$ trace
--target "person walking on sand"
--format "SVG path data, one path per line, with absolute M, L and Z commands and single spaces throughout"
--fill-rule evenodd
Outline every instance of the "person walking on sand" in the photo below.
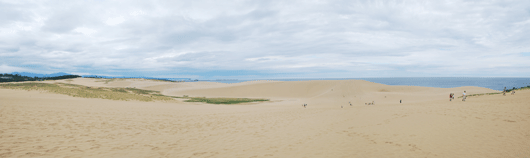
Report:
M 503 94 L 505 97 L 506 93 L 505 95 L 506 91 L 506 87 L 504 87 Z
M 466 95 L 466 91 L 463 92 L 463 97 L 462 101 L 465 101 L 467 96 Z
M 452 93 L 450 93 L 449 98 L 450 96 L 450 101 L 452 101 Z

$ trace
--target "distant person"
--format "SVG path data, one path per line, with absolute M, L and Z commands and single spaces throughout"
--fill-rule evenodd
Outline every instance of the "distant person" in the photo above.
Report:
M 454 94 L 450 93 L 449 98 L 450 96 L 450 101 L 452 101 L 452 95 Z
M 515 90 L 512 90 L 511 95 L 514 95 L 515 94 Z
M 465 101 L 467 96 L 466 95 L 466 91 L 463 92 L 463 97 L 462 101 Z
M 402 100 L 400 100 L 400 103 L 402 103 Z
M 505 97 L 506 93 L 505 95 L 506 91 L 506 87 L 504 87 L 503 94 Z

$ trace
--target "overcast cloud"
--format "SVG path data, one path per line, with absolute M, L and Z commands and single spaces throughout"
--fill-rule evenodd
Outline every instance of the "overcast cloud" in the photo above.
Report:
M 364 77 L 428 77 L 435 76 L 530 77 L 530 1 L 526 0 L 483 0 L 409 1 L 347 0 L 326 1 L 322 0 L 280 1 L 267 0 L 259 1 L 132 1 L 85 0 L 81 1 L 8 1 L 0 0 L 0 73 L 17 71 L 44 73 L 64 72 L 77 74 L 116 75 L 139 75 L 157 77 L 228 78 L 286 78 L 301 77 L 305 78 Z

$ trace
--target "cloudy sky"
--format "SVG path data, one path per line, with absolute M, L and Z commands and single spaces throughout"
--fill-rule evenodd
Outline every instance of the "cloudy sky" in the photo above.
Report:
M 63 72 L 84 75 L 179 77 L 203 79 L 226 79 L 332 78 L 383 77 L 530 77 L 530 0 L 446 0 L 428 1 L 330 0 L 293 0 L 285 1 L 265 0 L 205 1 L 201 0 L 185 1 L 120 1 L 106 0 L 48 1 L 0 0 L 0 73 L 20 72 L 49 73 Z

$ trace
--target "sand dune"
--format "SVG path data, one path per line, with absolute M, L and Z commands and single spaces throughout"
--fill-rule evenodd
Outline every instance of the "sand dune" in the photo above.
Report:
M 449 102 L 448 94 L 452 92 L 458 95 L 465 89 L 469 94 L 498 92 L 490 89 L 477 87 L 439 88 L 404 86 L 391 86 L 357 80 L 339 81 L 292 81 L 288 82 L 264 81 L 231 84 L 196 82 L 190 83 L 180 83 L 139 80 L 125 80 L 106 83 L 88 79 L 75 79 L 71 81 L 57 81 L 90 86 L 125 87 L 134 87 L 160 91 L 165 94 L 216 97 L 244 97 L 271 98 L 271 102 L 230 105 L 215 105 L 200 103 L 165 103 L 76 98 L 62 95 L 30 91 L 0 89 L 0 157 L 530 157 L 530 139 L 530 90 L 517 91 L 515 95 L 490 95 L 469 97 L 465 103 L 458 99 Z M 363 104 L 372 101 L 376 102 L 372 107 Z M 301 103 L 308 103 L 308 108 L 302 108 Z
M 384 104 L 395 104 L 402 100 L 409 103 L 416 102 L 443 100 L 447 100 L 449 93 L 454 93 L 459 94 L 466 90 L 470 94 L 489 93 L 498 92 L 487 88 L 475 87 L 441 88 L 410 86 L 391 86 L 360 80 L 334 80 L 332 81 L 311 81 L 261 82 L 250 84 L 235 84 L 228 87 L 212 88 L 190 89 L 169 88 L 162 90 L 168 95 L 179 96 L 186 95 L 193 96 L 216 97 L 231 97 L 268 98 L 279 100 L 298 100 L 299 104 L 308 103 L 306 104 L 331 105 L 339 106 L 351 102 L 355 105 L 362 105 L 371 101 Z

